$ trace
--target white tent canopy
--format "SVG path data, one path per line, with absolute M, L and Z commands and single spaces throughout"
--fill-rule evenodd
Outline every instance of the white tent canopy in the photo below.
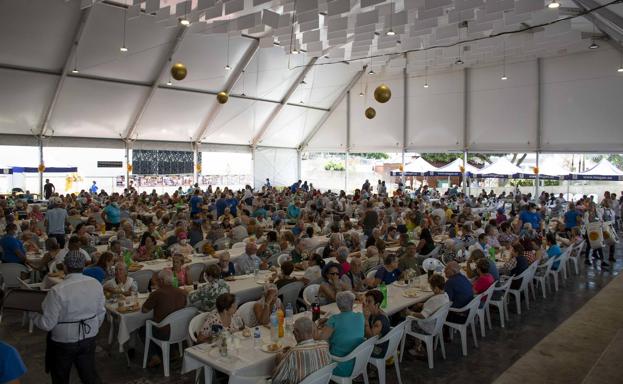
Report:
M 571 172 L 553 161 L 547 161 L 539 164 L 539 178 L 546 179 L 568 179 Z M 517 178 L 521 178 L 532 179 L 537 178 L 533 167 L 528 167 L 530 168 L 525 168 L 521 174 L 516 175 Z
M 580 173 L 573 173 L 570 177 L 574 180 L 614 180 L 623 181 L 623 171 L 622 171 L 616 167 L 605 158 L 597 164 L 592 168 L 584 172 Z
M 413 161 L 405 165 L 404 170 L 404 176 L 427 176 L 430 172 L 435 172 L 438 168 L 429 163 L 424 159 L 422 157 L 418 157 Z M 401 172 L 399 168 L 391 171 L 391 176 L 402 176 L 403 172 Z
M 431 176 L 458 176 L 462 175 L 461 167 L 463 167 L 463 159 L 458 158 L 446 165 L 438 168 L 438 169 L 430 173 Z M 475 174 L 479 169 L 467 163 L 465 166 L 465 170 L 468 175 Z
M 497 161 L 475 172 L 475 175 L 480 178 L 511 178 L 513 175 L 524 172 L 521 168 L 511 163 L 508 159 L 504 157 L 500 157 Z

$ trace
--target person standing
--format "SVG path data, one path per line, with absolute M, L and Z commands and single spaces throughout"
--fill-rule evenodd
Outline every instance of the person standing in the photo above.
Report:
M 103 210 L 101 216 L 104 221 L 106 226 L 106 230 L 118 229 L 120 225 L 120 218 L 121 212 L 115 196 L 112 196 L 108 204 Z
M 61 249 L 65 247 L 65 226 L 68 220 L 68 214 L 66 210 L 62 205 L 62 200 L 58 197 L 52 198 L 52 204 L 48 209 L 45 216 L 45 225 L 47 230 L 48 238 L 55 238 Z
M 377 212 L 371 204 L 367 202 L 364 202 L 366 209 L 363 219 L 363 231 L 366 236 L 371 236 L 372 230 L 378 226 L 379 222 L 379 218 Z
M 191 213 L 191 218 L 195 218 L 200 212 L 201 214 L 201 207 L 203 199 L 200 195 L 201 190 L 197 188 L 194 192 L 192 197 L 189 200 L 190 209 Z
M 90 194 L 95 195 L 97 194 L 99 188 L 98 187 L 96 184 L 96 181 L 93 181 L 92 185 L 89 190 Z
M 66 276 L 64 280 L 53 287 L 48 293 L 42 304 L 42 314 L 35 313 L 30 315 L 34 323 L 38 328 L 48 332 L 45 361 L 46 371 L 50 373 L 53 384 L 69 383 L 72 365 L 75 365 L 82 383 L 89 384 L 98 382 L 95 361 L 96 337 L 104 320 L 106 311 L 104 306 L 105 300 L 101 284 L 97 280 L 82 274 L 86 261 L 83 255 L 78 251 L 72 251 L 65 257 L 64 266 Z
M 49 179 L 46 179 L 44 187 L 44 196 L 46 200 L 50 199 L 50 197 L 54 194 L 55 190 L 55 186 L 51 183 L 50 183 Z

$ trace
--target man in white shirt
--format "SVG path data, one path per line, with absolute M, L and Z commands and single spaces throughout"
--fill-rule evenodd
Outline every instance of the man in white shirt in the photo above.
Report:
M 239 275 L 243 275 L 254 271 L 256 264 L 262 269 L 266 269 L 267 267 L 265 261 L 263 261 L 256 255 L 257 251 L 257 245 L 253 242 L 249 241 L 245 247 L 245 254 L 239 256 L 235 264 L 236 274 Z
M 240 218 L 236 218 L 234 221 L 234 226 L 231 231 L 231 236 L 233 243 L 240 242 L 249 236 L 247 230 L 242 224 Z
M 432 210 L 431 215 L 436 216 L 440 218 L 440 223 L 441 225 L 445 225 L 446 219 L 446 215 L 444 210 L 439 202 L 434 202 L 433 205 L 434 209 Z
M 48 237 L 55 237 L 61 249 L 65 247 L 65 225 L 68 219 L 68 213 L 62 206 L 62 201 L 59 197 L 55 197 L 51 200 L 51 204 L 46 213 L 44 222 L 47 229 Z
M 57 266 L 64 263 L 64 260 L 70 251 L 79 251 L 84 257 L 87 264 L 90 264 L 92 260 L 89 254 L 84 249 L 80 248 L 81 244 L 79 237 L 74 235 L 69 239 L 67 247 L 60 250 L 53 260 L 48 264 L 48 268 L 50 272 L 55 272 L 58 270 Z
M 81 382 L 87 384 L 99 382 L 95 367 L 95 359 L 96 337 L 105 316 L 105 300 L 101 284 L 97 280 L 82 274 L 85 264 L 85 258 L 79 251 L 75 250 L 69 252 L 64 259 L 65 279 L 50 290 L 42 304 L 42 314 L 31 314 L 34 324 L 39 328 L 48 332 L 46 352 L 46 372 L 50 373 L 53 384 L 69 383 L 72 365 L 76 366 Z

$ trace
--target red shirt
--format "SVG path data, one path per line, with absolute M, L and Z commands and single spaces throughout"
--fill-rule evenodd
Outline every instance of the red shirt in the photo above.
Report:
M 347 262 L 343 262 L 342 264 L 341 262 L 342 274 L 347 274 L 350 270 L 351 268 L 349 263 Z
M 474 281 L 473 286 L 474 289 L 477 294 L 479 294 L 486 291 L 490 286 L 494 284 L 495 281 L 492 275 L 488 273 L 487 273 L 480 276 Z M 481 301 L 485 302 L 486 298 L 487 297 L 483 297 Z

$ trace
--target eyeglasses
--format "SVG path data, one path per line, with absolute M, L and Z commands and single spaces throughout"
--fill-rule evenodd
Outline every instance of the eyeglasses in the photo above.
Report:
M 339 272 L 331 272 L 329 273 L 327 274 L 329 275 L 339 275 Z

